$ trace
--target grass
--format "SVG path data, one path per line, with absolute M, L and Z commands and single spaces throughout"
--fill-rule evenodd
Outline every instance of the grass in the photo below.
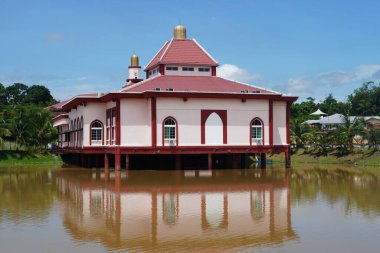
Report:
M 51 153 L 42 154 L 27 152 L 29 151 L 0 151 L 0 166 L 17 165 L 25 165 L 29 166 L 34 164 L 37 165 L 62 165 L 62 161 L 60 157 L 55 155 Z
M 303 149 L 300 149 L 293 153 L 291 157 L 293 165 L 309 163 L 312 164 L 341 164 L 357 166 L 375 166 L 380 167 L 380 151 L 375 152 L 365 149 L 357 149 L 352 153 L 345 155 L 341 156 L 334 153 L 331 153 L 326 156 L 314 154 Z M 283 163 L 285 158 L 284 159 L 284 154 L 275 154 L 267 158 L 272 159 L 275 163 L 279 162 Z

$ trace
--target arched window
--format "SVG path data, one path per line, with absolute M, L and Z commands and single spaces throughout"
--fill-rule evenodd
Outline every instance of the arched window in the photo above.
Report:
M 251 125 L 251 143 L 254 145 L 263 145 L 263 125 L 261 120 L 257 118 L 256 118 L 252 120 Z
M 97 120 L 91 124 L 91 142 L 94 143 L 98 143 L 102 141 L 102 134 L 103 126 L 101 122 Z
M 164 129 L 163 133 L 164 137 L 164 145 L 167 144 L 172 145 L 176 145 L 177 137 L 177 126 L 176 121 L 172 118 L 170 117 L 164 120 Z

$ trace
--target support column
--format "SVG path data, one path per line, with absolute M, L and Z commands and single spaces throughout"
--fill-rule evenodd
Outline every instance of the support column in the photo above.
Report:
M 238 169 L 238 154 L 232 154 L 232 168 L 234 169 Z
M 107 153 L 105 153 L 104 156 L 104 168 L 107 172 L 109 169 L 109 157 Z
M 274 143 L 273 140 L 273 100 L 269 100 L 269 144 L 272 148 Z
M 291 168 L 291 160 L 290 149 L 290 145 L 285 152 L 285 168 Z
M 85 168 L 87 164 L 86 159 L 86 155 L 82 154 L 81 154 L 81 167 L 84 167 Z
M 266 168 L 266 153 L 261 153 L 261 168 L 264 169 Z
M 212 155 L 210 152 L 208 155 L 208 170 L 212 170 Z
M 151 99 L 151 127 L 152 147 L 156 147 L 157 141 L 157 132 L 156 111 L 156 99 L 157 98 L 153 97 Z
M 121 167 L 121 155 L 120 153 L 116 153 L 115 156 L 115 169 L 116 171 L 120 171 Z
M 95 157 L 96 161 L 95 159 L 95 167 L 98 168 L 101 166 L 99 165 L 100 163 L 100 160 L 99 162 L 100 158 L 98 154 L 96 154 Z
M 181 155 L 180 154 L 176 154 L 175 156 L 176 162 L 176 170 L 181 170 Z
M 129 154 L 126 154 L 125 160 L 126 164 L 125 162 L 126 166 L 126 170 L 128 171 L 130 166 L 130 159 Z

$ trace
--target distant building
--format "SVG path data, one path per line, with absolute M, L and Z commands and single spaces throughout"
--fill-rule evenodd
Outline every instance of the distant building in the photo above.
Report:
M 320 125 L 322 129 L 328 130 L 330 129 L 334 129 L 339 125 L 344 123 L 345 121 L 345 116 L 341 114 L 332 114 L 334 115 L 323 117 L 322 117 L 318 120 L 308 120 L 303 123 L 305 123 L 312 126 L 315 125 Z M 373 128 L 378 129 L 380 128 L 380 116 L 350 116 L 349 118 L 350 122 L 353 122 L 357 120 L 362 118 L 364 120 L 366 128 L 369 129 Z
M 143 81 L 140 76 L 141 69 L 137 55 L 132 55 L 129 70 L 129 77 L 121 90 L 104 94 L 87 94 L 79 95 L 53 106 L 52 110 L 60 114 L 53 119 L 54 125 L 59 130 L 59 153 L 70 154 L 83 164 L 102 163 L 107 169 L 110 159 L 117 170 L 123 165 L 128 168 L 131 161 L 143 155 L 142 162 L 152 161 L 153 164 L 160 163 L 164 160 L 178 168 L 184 168 L 182 155 L 206 155 L 209 169 L 216 163 L 229 163 L 233 167 L 241 161 L 241 155 L 252 153 L 261 153 L 264 160 L 266 152 L 285 152 L 287 158 L 290 139 L 289 126 L 290 106 L 298 97 L 288 96 L 263 88 L 235 81 L 217 77 L 217 61 L 194 39 L 187 39 L 185 27 L 180 25 L 174 28 L 174 38 L 164 44 L 144 69 L 147 78 Z M 214 154 L 225 155 L 222 159 L 213 158 Z M 203 160 L 197 156 L 189 160 Z

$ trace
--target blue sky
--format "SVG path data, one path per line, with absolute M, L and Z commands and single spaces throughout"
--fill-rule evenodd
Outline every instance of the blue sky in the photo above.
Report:
M 221 0 L 165 1 L 153 0 L 149 1 L 83 0 L 48 1 L 36 0 L 32 1 L 0 0 L 0 82 L 7 86 L 14 82 L 21 82 L 30 85 L 38 83 L 47 86 L 57 99 L 65 99 L 78 93 L 114 91 L 120 89 L 127 77 L 130 55 L 134 52 L 139 55 L 141 66 L 146 65 L 165 41 L 172 37 L 172 30 L 179 20 L 186 26 L 188 37 L 196 39 L 220 64 L 219 75 L 297 96 L 302 100 L 309 96 L 322 99 L 331 93 L 341 101 L 363 82 L 369 80 L 380 81 L 380 2 L 373 0 L 352 1 L 322 0 L 234 1 Z

